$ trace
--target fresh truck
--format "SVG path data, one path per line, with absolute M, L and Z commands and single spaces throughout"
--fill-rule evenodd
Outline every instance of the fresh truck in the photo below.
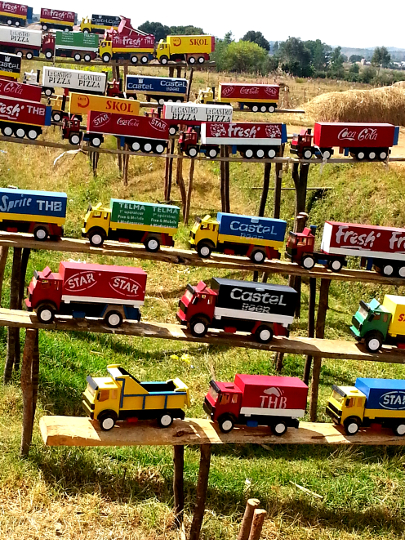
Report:
M 180 209 L 174 206 L 116 199 L 112 198 L 110 202 L 110 207 L 104 207 L 99 202 L 94 208 L 90 205 L 84 219 L 84 226 L 82 230 L 82 235 L 88 238 L 93 246 L 101 246 L 106 239 L 130 242 L 139 242 L 144 244 L 147 250 L 153 252 L 158 251 L 161 245 L 170 246 L 174 245 L 173 237 L 178 228 Z
M 239 83 L 232 82 L 228 83 L 219 83 L 218 96 L 215 98 L 215 87 L 204 90 L 200 90 L 197 101 L 201 103 L 237 103 L 242 110 L 246 105 L 252 112 L 268 112 L 273 113 L 278 105 L 279 99 L 279 93 L 280 87 L 277 85 L 253 83 Z
M 182 103 L 171 103 L 165 102 L 162 111 L 162 118 L 170 124 L 169 135 L 175 135 L 180 125 L 185 125 L 194 127 L 198 127 L 207 122 L 223 122 L 230 123 L 232 120 L 233 108 L 228 105 L 211 105 L 197 104 L 192 102 Z
M 0 188 L 0 229 L 9 232 L 23 232 L 32 233 L 35 239 L 41 241 L 46 240 L 49 236 L 53 239 L 59 239 L 63 234 L 63 226 L 66 220 L 67 195 L 64 193 L 40 191 Z
M 45 105 L 39 102 L 29 101 L 19 98 L 4 97 L 4 95 L 0 97 L 0 128 L 3 135 L 8 137 L 15 136 L 18 138 L 22 138 L 26 137 L 34 141 L 42 132 L 42 127 L 51 125 L 51 107 Z
M 274 335 L 288 335 L 288 327 L 293 321 L 298 295 L 293 288 L 286 286 L 266 284 L 222 278 L 213 278 L 209 288 L 202 280 L 196 286 L 188 285 L 185 293 L 180 300 L 177 318 L 180 324 L 187 326 L 194 337 L 203 337 L 210 328 L 222 329 L 229 334 L 238 331 L 248 332 L 254 335 L 259 342 L 268 343 Z
M 121 366 L 116 364 L 107 366 L 109 377 L 87 377 L 87 387 L 83 395 L 83 408 L 90 418 L 98 421 L 101 429 L 105 431 L 112 429 L 117 421 L 122 420 L 132 421 L 157 419 L 160 427 L 165 428 L 169 427 L 175 418 L 184 419 L 185 415 L 183 408 L 190 405 L 189 388 L 179 379 L 164 381 L 142 382 L 137 379 Z
M 59 30 L 52 34 L 50 33 L 44 36 L 42 44 L 42 51 L 47 59 L 53 59 L 54 57 L 68 57 L 73 59 L 78 62 L 83 59 L 86 63 L 97 58 L 98 54 L 99 39 L 97 35 L 80 32 L 64 32 Z
M 199 136 L 197 132 L 191 128 L 180 134 L 179 141 L 180 148 L 190 157 L 194 157 L 200 152 L 212 159 L 217 156 L 222 146 L 228 146 L 233 154 L 239 152 L 245 159 L 256 158 L 274 158 L 279 152 L 282 144 L 287 143 L 287 133 L 285 124 L 256 123 L 235 123 L 211 122 L 201 124 L 200 137 L 201 141 L 199 145 Z
M 192 65 L 197 64 L 203 64 L 210 59 L 210 54 L 215 51 L 215 37 L 207 35 L 183 35 L 179 36 L 171 35 L 167 35 L 166 40 L 162 39 L 158 43 L 155 55 L 161 64 L 165 65 L 170 61 L 185 61 Z
M 2 52 L 7 52 L 24 57 L 30 60 L 35 57 L 38 57 L 41 49 L 42 39 L 42 32 L 38 30 L 16 28 L 12 28 L 7 26 L 0 26 L 0 48 Z
M 21 56 L 13 54 L 0 52 L 0 78 L 4 78 L 10 81 L 15 81 L 19 78 L 21 69 Z
M 139 308 L 144 302 L 147 275 L 141 268 L 120 266 L 104 265 L 62 261 L 59 266 L 58 272 L 53 274 L 48 266 L 41 272 L 35 271 L 34 276 L 28 287 L 28 298 L 24 301 L 29 311 L 35 311 L 40 322 L 44 324 L 52 323 L 56 314 L 71 315 L 75 318 L 83 318 L 88 317 L 102 319 L 109 326 L 115 328 L 120 326 L 124 319 L 131 321 L 140 321 L 140 315 Z
M 305 416 L 308 390 L 308 386 L 296 377 L 287 377 L 244 374 L 237 374 L 233 383 L 210 380 L 210 389 L 205 397 L 203 409 L 212 421 L 218 423 L 220 430 L 225 433 L 229 433 L 236 425 L 246 425 L 253 428 L 262 425 L 270 427 L 274 435 L 281 436 L 286 432 L 288 427 L 299 428 L 299 418 Z
M 103 72 L 86 71 L 43 66 L 42 74 L 42 91 L 48 97 L 55 93 L 55 88 L 62 88 L 71 91 L 76 91 L 89 94 L 105 95 L 107 86 L 107 74 Z
M 121 17 L 117 16 L 102 15 L 92 14 L 90 18 L 88 17 L 83 18 L 80 25 L 80 30 L 85 33 L 89 33 L 104 34 L 105 30 L 110 30 L 112 27 L 114 30 L 118 30 L 118 27 L 121 21 Z
M 346 256 L 360 257 L 361 264 L 369 270 L 373 267 L 385 276 L 391 276 L 396 275 L 405 279 L 405 229 L 390 227 L 356 224 L 327 221 L 324 226 L 320 252 L 314 250 L 316 226 L 305 227 L 302 233 L 290 232 L 286 249 L 286 256 L 293 262 L 295 262 L 310 270 L 317 262 L 336 272 L 340 271 L 342 266 L 346 264 Z
M 33 8 L 28 6 L 10 2 L 4 1 L 0 1 L 0 24 L 6 24 L 9 26 L 13 25 L 17 27 L 24 26 L 32 21 L 33 12 Z
M 25 100 L 37 102 L 41 102 L 41 97 L 42 91 L 40 87 L 34 85 L 26 84 L 8 80 L 1 77 L 0 80 L 0 96 L 12 98 L 19 98 Z
M 196 249 L 201 258 L 210 257 L 212 251 L 217 251 L 227 254 L 247 255 L 254 263 L 261 263 L 266 259 L 279 259 L 283 245 L 286 228 L 286 221 L 271 218 L 248 216 L 219 212 L 215 220 L 208 215 L 203 218 L 197 218 L 191 231 L 189 241 L 191 246 Z
M 104 63 L 108 63 L 112 60 L 129 60 L 134 64 L 140 63 L 145 64 L 149 62 L 153 57 L 155 45 L 155 37 L 151 34 L 147 34 L 139 30 L 132 27 L 130 19 L 122 17 L 117 31 L 113 29 L 105 32 L 105 37 L 101 42 L 99 48 L 99 55 Z
M 358 160 L 383 161 L 389 156 L 391 147 L 398 144 L 399 132 L 399 127 L 386 123 L 341 123 L 315 122 L 313 134 L 311 129 L 304 129 L 298 134 L 294 134 L 291 143 L 290 151 L 300 158 L 309 159 L 313 156 L 322 159 L 329 159 L 334 153 L 333 147 L 338 147 L 345 156 L 350 155 Z
M 385 295 L 382 305 L 376 298 L 367 303 L 361 300 L 358 310 L 352 319 L 352 324 L 350 328 L 352 334 L 359 342 L 364 342 L 368 351 L 374 353 L 378 351 L 383 343 L 389 343 L 396 344 L 401 348 L 405 348 L 405 297 L 394 295 Z
M 125 88 L 127 96 L 137 97 L 139 93 L 145 95 L 147 100 L 154 99 L 161 105 L 165 102 L 175 101 L 182 102 L 186 100 L 188 85 L 188 81 L 184 78 L 158 77 L 128 74 L 126 77 L 126 88 Z
M 73 30 L 73 26 L 77 24 L 77 14 L 71 11 L 59 10 L 45 8 L 41 8 L 40 17 L 40 22 L 43 32 L 52 29 L 60 29 L 65 31 L 69 31 Z
M 332 394 L 328 401 L 326 412 L 332 419 L 335 424 L 343 426 L 347 435 L 351 436 L 356 434 L 360 428 L 375 425 L 392 429 L 396 436 L 405 436 L 405 380 L 357 378 L 354 386 L 341 386 L 333 385 Z

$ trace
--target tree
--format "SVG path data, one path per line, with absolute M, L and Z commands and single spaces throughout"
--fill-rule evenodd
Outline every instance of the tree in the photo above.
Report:
M 304 42 L 304 47 L 310 51 L 311 55 L 311 64 L 315 70 L 320 71 L 324 71 L 326 68 L 328 63 L 328 59 L 331 52 L 331 47 L 322 42 L 318 39 L 315 41 L 310 40 Z
M 193 26 L 194 25 L 189 25 L 187 26 L 171 26 L 170 29 L 170 34 L 177 35 L 200 35 L 204 34 L 204 32 L 202 28 Z
M 249 31 L 242 37 L 242 41 L 247 41 L 255 43 L 267 51 L 271 50 L 270 49 L 270 45 L 261 32 L 257 31 L 257 32 L 253 31 Z
M 313 70 L 311 64 L 311 53 L 309 49 L 305 47 L 305 45 L 300 38 L 290 37 L 284 42 L 280 43 L 279 48 L 279 56 L 281 60 L 282 69 L 287 72 L 293 75 L 307 77 L 312 75 Z
M 239 42 L 231 42 L 227 47 L 224 60 L 224 66 L 228 71 L 241 72 L 255 72 L 259 71 L 262 73 L 264 69 L 264 64 L 268 56 L 266 51 L 261 47 L 255 43 L 240 40 Z
M 389 65 L 391 61 L 391 56 L 386 47 L 382 46 L 383 47 L 376 47 L 373 54 L 371 61 L 371 62 L 374 66 L 379 67 L 381 66 L 387 68 Z
M 344 74 L 343 64 L 345 60 L 345 56 L 341 52 L 341 47 L 339 46 L 334 49 L 330 57 L 329 64 L 329 72 L 332 77 L 342 77 Z
M 273 43 L 272 51 L 273 55 L 277 55 L 279 48 L 279 42 L 277 41 Z
M 355 63 L 354 63 L 350 66 L 349 71 L 351 73 L 353 73 L 358 74 L 360 70 L 359 64 Z
M 149 34 L 154 34 L 156 41 L 163 39 L 170 33 L 170 28 L 161 24 L 163 23 L 157 22 L 151 22 L 147 21 L 139 26 L 139 30 Z
M 361 61 L 363 57 L 360 55 L 351 55 L 349 58 L 349 62 L 352 63 L 361 62 Z

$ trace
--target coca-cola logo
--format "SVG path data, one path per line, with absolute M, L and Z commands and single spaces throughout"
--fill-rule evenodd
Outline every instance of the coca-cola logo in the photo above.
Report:
M 359 133 L 358 138 L 358 140 L 361 141 L 366 140 L 373 141 L 377 140 L 377 128 L 365 128 Z
M 66 280 L 65 285 L 65 292 L 80 292 L 92 288 L 97 282 L 93 271 L 89 271 L 85 271 L 79 272 L 73 275 Z
M 0 83 L 0 91 L 2 91 L 6 94 L 21 95 L 23 92 L 23 87 L 21 84 L 14 82 L 9 82 L 3 85 L 3 83 Z
M 164 121 L 162 119 L 156 118 L 152 118 L 150 122 L 151 126 L 158 130 L 159 131 L 163 132 L 167 130 L 168 128 L 168 124 Z
M 233 91 L 234 91 L 234 87 L 232 86 L 226 86 L 221 88 L 221 94 L 223 97 L 227 97 L 231 95 L 232 95 Z
M 264 90 L 267 95 L 272 96 L 272 97 L 277 95 L 278 91 L 278 87 L 265 87 L 265 89 Z
M 344 128 L 339 132 L 338 137 L 339 140 L 344 140 L 355 141 L 356 139 L 359 141 L 373 141 L 377 140 L 378 133 L 377 128 L 366 127 L 359 132 L 355 130 L 351 130 L 348 128 Z
M 140 286 L 135 280 L 127 276 L 115 276 L 110 279 L 109 286 L 117 293 L 127 298 L 130 297 L 136 297 L 138 293 Z
M 98 127 L 104 126 L 105 125 L 109 122 L 110 118 L 109 114 L 107 113 L 102 113 L 93 118 L 93 126 Z
M 349 129 L 348 128 L 344 128 L 339 132 L 338 136 L 338 140 L 347 140 L 354 141 L 356 136 L 356 132 L 354 131 L 349 131 Z
M 259 92 L 259 88 L 257 87 L 242 87 L 240 91 L 240 94 L 243 95 L 257 95 Z
M 117 119 L 117 125 L 122 126 L 134 127 L 138 127 L 139 125 L 139 120 L 136 118 L 125 118 L 121 117 Z
M 269 138 L 280 138 L 281 136 L 281 129 L 279 125 L 275 124 L 268 124 L 270 125 L 266 125 L 265 130 L 266 136 Z

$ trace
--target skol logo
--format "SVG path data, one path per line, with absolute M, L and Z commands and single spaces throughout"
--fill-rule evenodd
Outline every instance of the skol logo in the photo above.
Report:
M 173 46 L 177 47 L 181 45 L 181 38 L 176 37 L 175 39 L 174 37 L 172 41 L 173 45 Z
M 130 297 L 136 297 L 140 286 L 136 281 L 126 276 L 115 276 L 109 281 L 109 286 L 117 293 L 127 298 Z
M 92 288 L 97 283 L 93 272 L 91 271 L 85 271 L 83 272 L 79 272 L 70 277 L 65 283 L 65 290 L 69 292 L 80 292 Z
M 81 108 L 86 108 L 88 107 L 90 102 L 90 98 L 88 96 L 82 95 L 84 96 L 78 96 L 77 99 L 77 106 Z

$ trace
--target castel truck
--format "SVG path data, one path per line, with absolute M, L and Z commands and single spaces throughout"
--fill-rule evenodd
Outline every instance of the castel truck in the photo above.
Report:
M 111 198 L 110 207 L 103 207 L 100 202 L 92 208 L 91 204 L 84 219 L 84 226 L 82 230 L 82 235 L 88 238 L 93 246 L 101 246 L 106 239 L 128 242 L 138 242 L 143 243 L 146 249 L 151 252 L 159 251 L 161 245 L 168 246 L 174 246 L 173 236 L 177 232 L 178 226 L 180 209 L 175 206 L 115 199 Z
M 157 46 L 156 53 L 156 57 L 161 64 L 165 65 L 170 61 L 185 61 L 191 65 L 198 64 L 203 64 L 210 59 L 209 55 L 215 51 L 215 37 L 207 35 L 181 35 L 183 36 L 168 35 L 166 40 L 160 40 Z
M 268 112 L 273 113 L 278 105 L 279 99 L 279 93 L 280 87 L 276 85 L 253 83 L 238 83 L 232 82 L 228 83 L 219 83 L 218 94 L 215 98 L 215 87 L 200 91 L 196 102 L 209 104 L 216 103 L 235 103 L 239 104 L 240 108 L 248 107 L 253 112 Z
M 205 398 L 203 408 L 210 419 L 218 424 L 221 431 L 227 433 L 231 431 L 235 425 L 246 425 L 251 428 L 263 425 L 270 427 L 274 435 L 281 436 L 286 432 L 288 427 L 299 428 L 299 418 L 305 415 L 308 389 L 307 385 L 295 377 L 266 376 L 262 375 L 237 374 L 233 383 L 210 380 L 210 391 Z
M 197 218 L 190 233 L 190 245 L 196 249 L 201 258 L 210 257 L 212 251 L 217 251 L 227 254 L 247 255 L 254 263 L 261 263 L 266 259 L 279 259 L 283 245 L 286 228 L 286 222 L 278 219 L 240 215 L 220 212 L 215 219 L 208 215 L 203 218 Z
M 106 29 L 107 30 L 113 29 L 118 31 L 118 27 L 121 21 L 121 17 L 117 16 L 102 15 L 92 14 L 90 18 L 88 17 L 83 18 L 80 25 L 80 30 L 85 33 L 89 33 L 104 34 Z
M 354 386 L 339 386 L 333 385 L 333 390 L 325 411 L 332 419 L 335 424 L 343 426 L 347 435 L 355 435 L 361 428 L 375 425 L 392 429 L 396 436 L 405 436 L 405 380 L 357 378 Z
M 101 429 L 106 432 L 112 429 L 117 421 L 124 420 L 132 421 L 157 419 L 159 427 L 168 428 L 176 418 L 184 419 L 185 415 L 183 408 L 190 405 L 189 388 L 179 379 L 165 381 L 141 382 L 132 375 L 120 365 L 108 365 L 107 370 L 110 377 L 87 377 L 87 387 L 83 395 L 82 403 L 85 411 L 90 418 L 98 421 Z
M 42 272 L 35 271 L 34 276 L 28 288 L 28 298 L 24 300 L 29 311 L 35 311 L 40 322 L 44 324 L 52 323 L 56 314 L 73 316 L 75 318 L 92 318 L 103 319 L 108 326 L 115 328 L 120 326 L 124 319 L 132 321 L 140 321 L 140 315 L 139 308 L 144 302 L 147 275 L 141 268 L 83 263 L 62 261 L 59 266 L 59 271 L 53 274 L 48 266 Z
M 33 13 L 33 8 L 28 6 L 6 1 L 0 1 L 0 24 L 5 24 L 9 26 L 24 27 L 28 23 L 32 23 Z
M 15 82 L 19 78 L 21 70 L 21 56 L 15 54 L 0 52 L 0 77 L 10 81 L 11 82 Z
M 222 329 L 229 334 L 238 331 L 248 332 L 254 335 L 259 342 L 268 343 L 276 335 L 286 336 L 288 332 L 288 327 L 293 321 L 298 295 L 293 288 L 286 286 L 266 284 L 222 278 L 213 278 L 209 288 L 202 280 L 196 286 L 188 285 L 185 293 L 180 301 L 177 316 L 179 322 L 188 327 L 194 337 L 203 337 L 210 328 Z
M 181 102 L 186 101 L 188 86 L 188 82 L 186 78 L 158 77 L 128 74 L 126 77 L 126 95 L 131 96 L 137 99 L 138 94 L 143 94 L 147 100 L 154 99 L 162 106 L 165 102 Z

